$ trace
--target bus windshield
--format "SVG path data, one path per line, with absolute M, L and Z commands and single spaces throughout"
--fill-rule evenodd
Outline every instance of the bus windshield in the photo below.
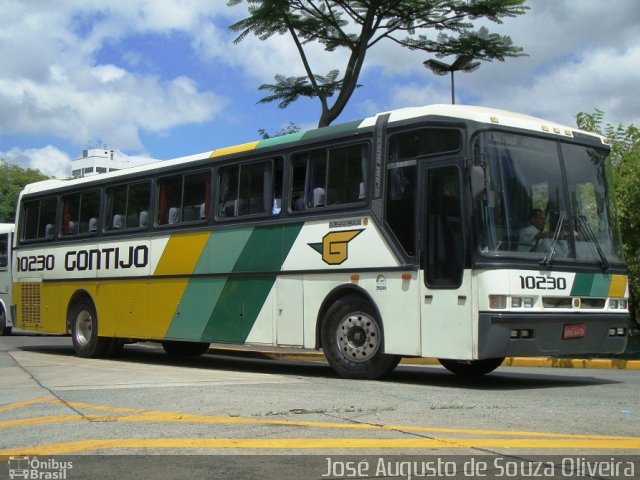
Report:
M 613 206 L 613 193 L 607 174 L 607 150 L 523 135 L 495 131 L 481 133 L 474 138 L 474 167 L 472 173 L 472 181 L 478 212 L 476 226 L 479 252 L 484 256 L 502 257 L 506 256 L 532 260 L 546 266 L 554 262 L 598 263 L 605 269 L 612 263 L 623 263 L 622 245 Z

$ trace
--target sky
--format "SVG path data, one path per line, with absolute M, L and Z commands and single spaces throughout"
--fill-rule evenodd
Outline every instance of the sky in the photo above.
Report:
M 303 100 L 283 110 L 272 104 L 256 103 L 267 93 L 257 90 L 262 83 L 272 83 L 275 74 L 303 75 L 302 66 L 290 38 L 278 35 L 264 42 L 250 36 L 236 45 L 228 25 L 247 16 L 246 3 L 229 8 L 224 0 L 0 0 L 0 159 L 61 178 L 71 175 L 71 160 L 80 156 L 82 149 L 105 146 L 126 156 L 169 159 L 259 139 L 259 128 L 273 134 L 292 122 L 303 129 L 316 128 L 320 109 L 317 101 Z M 484 63 L 475 72 L 455 74 L 456 102 L 500 108 L 529 114 L 573 126 L 576 112 L 605 111 L 605 123 L 640 126 L 640 0 L 527 0 L 528 13 L 501 23 L 480 22 L 494 32 L 510 36 L 514 44 L 522 47 L 528 56 Z M 382 42 L 368 52 L 358 90 L 336 123 L 359 119 L 394 108 L 451 102 L 450 77 L 438 77 L 422 65 L 431 56 L 402 48 L 391 42 Z M 333 69 L 344 70 L 346 55 L 338 51 L 328 55 L 319 45 L 308 45 L 313 70 L 324 75 Z

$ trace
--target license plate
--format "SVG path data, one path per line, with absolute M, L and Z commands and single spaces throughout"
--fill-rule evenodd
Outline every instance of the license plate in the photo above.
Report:
M 563 339 L 568 339 L 583 338 L 586 333 L 586 326 L 583 324 L 568 324 L 564 325 L 563 334 Z

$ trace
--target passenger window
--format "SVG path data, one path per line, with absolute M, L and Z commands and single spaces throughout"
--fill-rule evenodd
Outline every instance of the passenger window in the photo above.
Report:
M 9 240 L 9 234 L 0 234 L 0 268 L 7 268 L 8 266 L 9 250 L 8 252 Z
M 203 220 L 207 218 L 209 213 L 211 175 L 209 171 L 186 175 L 177 175 L 163 178 L 158 181 L 158 190 L 159 191 L 157 225 L 166 225 Z
M 24 240 L 37 240 L 50 239 L 54 238 L 56 231 L 56 223 L 57 201 L 56 197 L 45 199 L 25 202 L 24 207 L 24 224 L 22 236 Z
M 367 146 L 362 144 L 332 149 L 320 149 L 294 156 L 291 164 L 292 172 L 291 211 L 320 208 L 330 206 L 356 203 L 366 199 L 366 178 Z
M 163 178 L 158 182 L 159 200 L 157 223 L 159 225 L 174 224 L 181 222 L 182 185 L 182 175 Z
M 218 201 L 218 218 L 230 218 L 242 216 L 265 214 L 271 214 L 276 215 L 280 213 L 281 207 L 282 175 L 282 161 L 277 159 L 249 164 L 229 166 L 220 168 L 220 181 Z
M 98 229 L 98 220 L 100 209 L 100 193 L 97 191 L 62 196 L 62 201 L 63 209 L 60 228 L 62 237 L 96 233 Z
M 107 218 L 105 228 L 108 231 L 128 230 L 133 229 L 146 228 L 149 224 L 150 186 L 149 182 L 140 182 L 131 184 L 112 187 L 107 189 Z

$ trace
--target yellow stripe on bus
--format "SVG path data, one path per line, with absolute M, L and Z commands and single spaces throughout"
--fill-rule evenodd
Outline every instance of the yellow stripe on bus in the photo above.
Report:
M 210 236 L 209 232 L 203 232 L 182 234 L 175 234 L 171 236 L 163 252 L 159 262 L 155 270 L 154 275 L 161 275 L 192 274 L 203 250 Z
M 613 297 L 623 297 L 625 294 L 627 283 L 627 277 L 624 275 L 619 275 L 613 274 L 611 280 L 609 288 L 608 296 Z
M 247 143 L 221 148 L 215 150 L 211 153 L 210 158 L 214 158 L 235 153 L 238 153 L 255 149 L 259 142 L 260 141 L 253 141 Z

